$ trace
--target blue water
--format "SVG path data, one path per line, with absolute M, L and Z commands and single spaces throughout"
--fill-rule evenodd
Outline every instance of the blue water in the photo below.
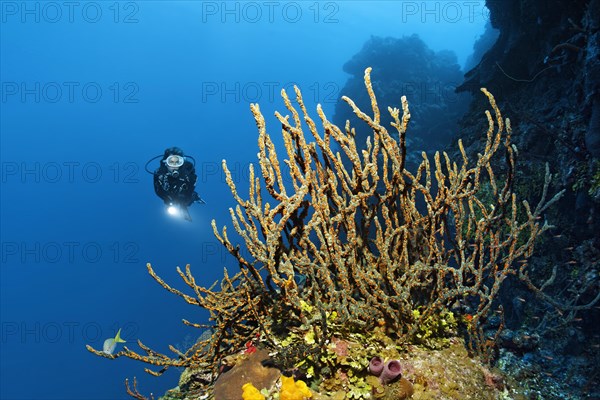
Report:
M 279 126 L 272 112 L 284 109 L 278 91 L 296 84 L 303 88 L 310 110 L 320 101 L 330 118 L 347 76 L 341 69 L 371 35 L 400 37 L 416 33 L 434 50 L 453 49 L 463 65 L 486 21 L 483 2 L 428 2 L 425 10 L 423 2 L 361 1 L 327 2 L 195 2 L 191 1 L 89 2 L 2 2 L 0 27 L 1 228 L 0 310 L 1 314 L 0 399 L 127 399 L 122 381 L 137 376 L 142 394 L 159 394 L 176 385 L 180 371 L 172 369 L 158 379 L 143 372 L 144 365 L 124 358 L 109 360 L 96 357 L 84 349 L 87 343 L 101 350 L 103 341 L 121 329 L 128 346 L 137 349 L 136 340 L 168 354 L 168 344 L 183 347 L 198 335 L 197 330 L 182 325 L 181 318 L 205 323 L 207 314 L 164 290 L 148 275 L 145 265 L 149 261 L 166 281 L 182 290 L 184 286 L 174 268 L 190 263 L 199 284 L 210 285 L 221 276 L 224 267 L 236 272 L 237 266 L 215 239 L 209 223 L 213 218 L 235 238 L 227 209 L 235 205 L 221 171 L 221 160 L 226 158 L 242 195 L 247 192 L 247 167 L 255 161 L 257 133 L 248 103 L 259 102 L 275 142 L 279 143 Z M 198 190 L 208 204 L 191 207 L 192 223 L 170 218 L 153 190 L 152 177 L 144 172 L 144 162 L 171 146 L 178 146 L 197 160 Z

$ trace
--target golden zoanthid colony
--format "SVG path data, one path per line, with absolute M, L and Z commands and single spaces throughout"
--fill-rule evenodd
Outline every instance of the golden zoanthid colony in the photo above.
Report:
M 108 358 L 127 357 L 163 368 L 157 374 L 169 367 L 186 367 L 193 377 L 179 387 L 178 398 L 212 396 L 224 370 L 240 363 L 258 348 L 268 350 L 269 357 L 262 362 L 306 382 L 316 397 L 330 394 L 332 398 L 386 398 L 392 396 L 380 387 L 368 370 L 373 359 L 407 358 L 401 352 L 416 344 L 439 350 L 462 325 L 470 355 L 489 356 L 495 338 L 483 334 L 480 321 L 498 310 L 494 302 L 503 281 L 511 274 L 538 291 L 527 275 L 527 259 L 533 252 L 535 239 L 550 226 L 541 220 L 542 212 L 561 196 L 547 197 L 550 174 L 546 171 L 546 182 L 537 207 L 517 199 L 512 189 L 515 169 L 515 148 L 510 142 L 510 121 L 503 119 L 492 95 L 482 88 L 494 112 L 485 112 L 489 125 L 483 151 L 471 161 L 459 140 L 460 159 L 453 162 L 446 153 L 436 153 L 432 161 L 425 153 L 415 172 L 406 170 L 406 135 L 410 114 L 406 97 L 401 98 L 402 109 L 391 108 L 393 134 L 381 124 L 380 110 L 370 81 L 370 68 L 365 71 L 365 85 L 371 100 L 371 113 L 359 109 L 350 98 L 342 98 L 373 132 L 361 151 L 348 121 L 343 129 L 331 123 L 318 105 L 316 121 L 308 114 L 300 90 L 295 88 L 296 106 L 283 90 L 282 96 L 289 115 L 275 114 L 281 124 L 285 156 L 278 155 L 257 103 L 250 106 L 259 131 L 258 173 L 251 165 L 248 196 L 240 195 L 224 160 L 223 166 L 236 206 L 230 210 L 233 226 L 240 238 L 230 239 L 226 226 L 221 229 L 212 221 L 214 234 L 240 264 L 233 275 L 226 268 L 223 279 L 209 288 L 197 285 L 189 265 L 178 271 L 188 288 L 188 295 L 164 282 L 148 264 L 149 273 L 165 289 L 210 312 L 210 324 L 183 323 L 205 330 L 198 342 L 184 353 L 171 346 L 174 356 L 159 354 L 138 341 L 141 352 L 126 347 L 115 355 L 87 348 L 96 354 Z M 244 388 L 244 399 L 286 398 L 280 382 L 271 387 Z M 493 173 L 493 156 L 506 163 L 498 177 Z M 143 398 L 135 389 L 129 389 L 130 394 Z M 233 242 L 243 240 L 245 250 Z M 459 310 L 471 310 L 460 316 Z

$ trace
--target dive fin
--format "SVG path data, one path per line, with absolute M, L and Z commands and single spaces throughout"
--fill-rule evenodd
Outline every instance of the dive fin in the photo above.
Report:
M 201 198 L 200 197 L 197 192 L 194 192 L 193 195 L 193 200 L 195 203 L 202 204 L 206 204 L 206 202 Z
M 187 208 L 188 207 L 181 207 L 181 213 L 185 220 L 192 222 L 192 219 Z

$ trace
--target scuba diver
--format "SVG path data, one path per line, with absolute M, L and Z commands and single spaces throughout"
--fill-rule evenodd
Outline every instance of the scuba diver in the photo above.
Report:
M 147 172 L 153 175 L 154 186 L 155 192 L 164 202 L 170 215 L 177 216 L 181 216 L 187 220 L 192 221 L 187 207 L 195 203 L 205 204 L 204 200 L 201 199 L 195 189 L 197 178 L 195 170 L 195 160 L 192 156 L 185 155 L 181 149 L 177 147 L 172 147 L 166 149 L 163 155 L 154 157 L 147 162 L 145 168 Z M 148 169 L 149 164 L 162 156 L 159 167 L 153 172 Z

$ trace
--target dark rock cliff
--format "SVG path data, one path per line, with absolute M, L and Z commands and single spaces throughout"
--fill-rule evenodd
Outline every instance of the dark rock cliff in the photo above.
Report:
M 541 283 L 554 275 L 552 282 L 546 286 L 546 293 L 564 307 L 558 309 L 545 300 L 526 291 L 515 282 L 506 286 L 503 294 L 509 337 L 537 335 L 540 347 L 515 352 L 530 364 L 511 361 L 505 356 L 499 360 L 506 371 L 522 378 L 543 397 L 532 398 L 578 398 L 599 396 L 600 366 L 600 339 L 597 328 L 600 324 L 600 308 L 597 299 L 600 287 L 600 1 L 596 0 L 516 0 L 488 1 L 491 25 L 500 32 L 498 39 L 477 65 L 465 75 L 465 81 L 457 90 L 473 93 L 473 100 L 461 123 L 460 137 L 473 154 L 480 148 L 482 130 L 481 115 L 488 105 L 478 88 L 485 87 L 492 92 L 505 116 L 511 118 L 514 142 L 518 149 L 518 169 L 520 173 L 515 183 L 518 194 L 534 203 L 539 196 L 544 167 L 547 162 L 554 177 L 551 191 L 566 189 L 565 197 L 547 213 L 546 218 L 556 227 L 539 245 L 531 264 L 531 276 Z M 531 367 L 545 373 L 545 378 L 531 378 Z M 503 344 L 514 353 L 514 339 Z M 572 397 L 563 397 L 570 389 Z

